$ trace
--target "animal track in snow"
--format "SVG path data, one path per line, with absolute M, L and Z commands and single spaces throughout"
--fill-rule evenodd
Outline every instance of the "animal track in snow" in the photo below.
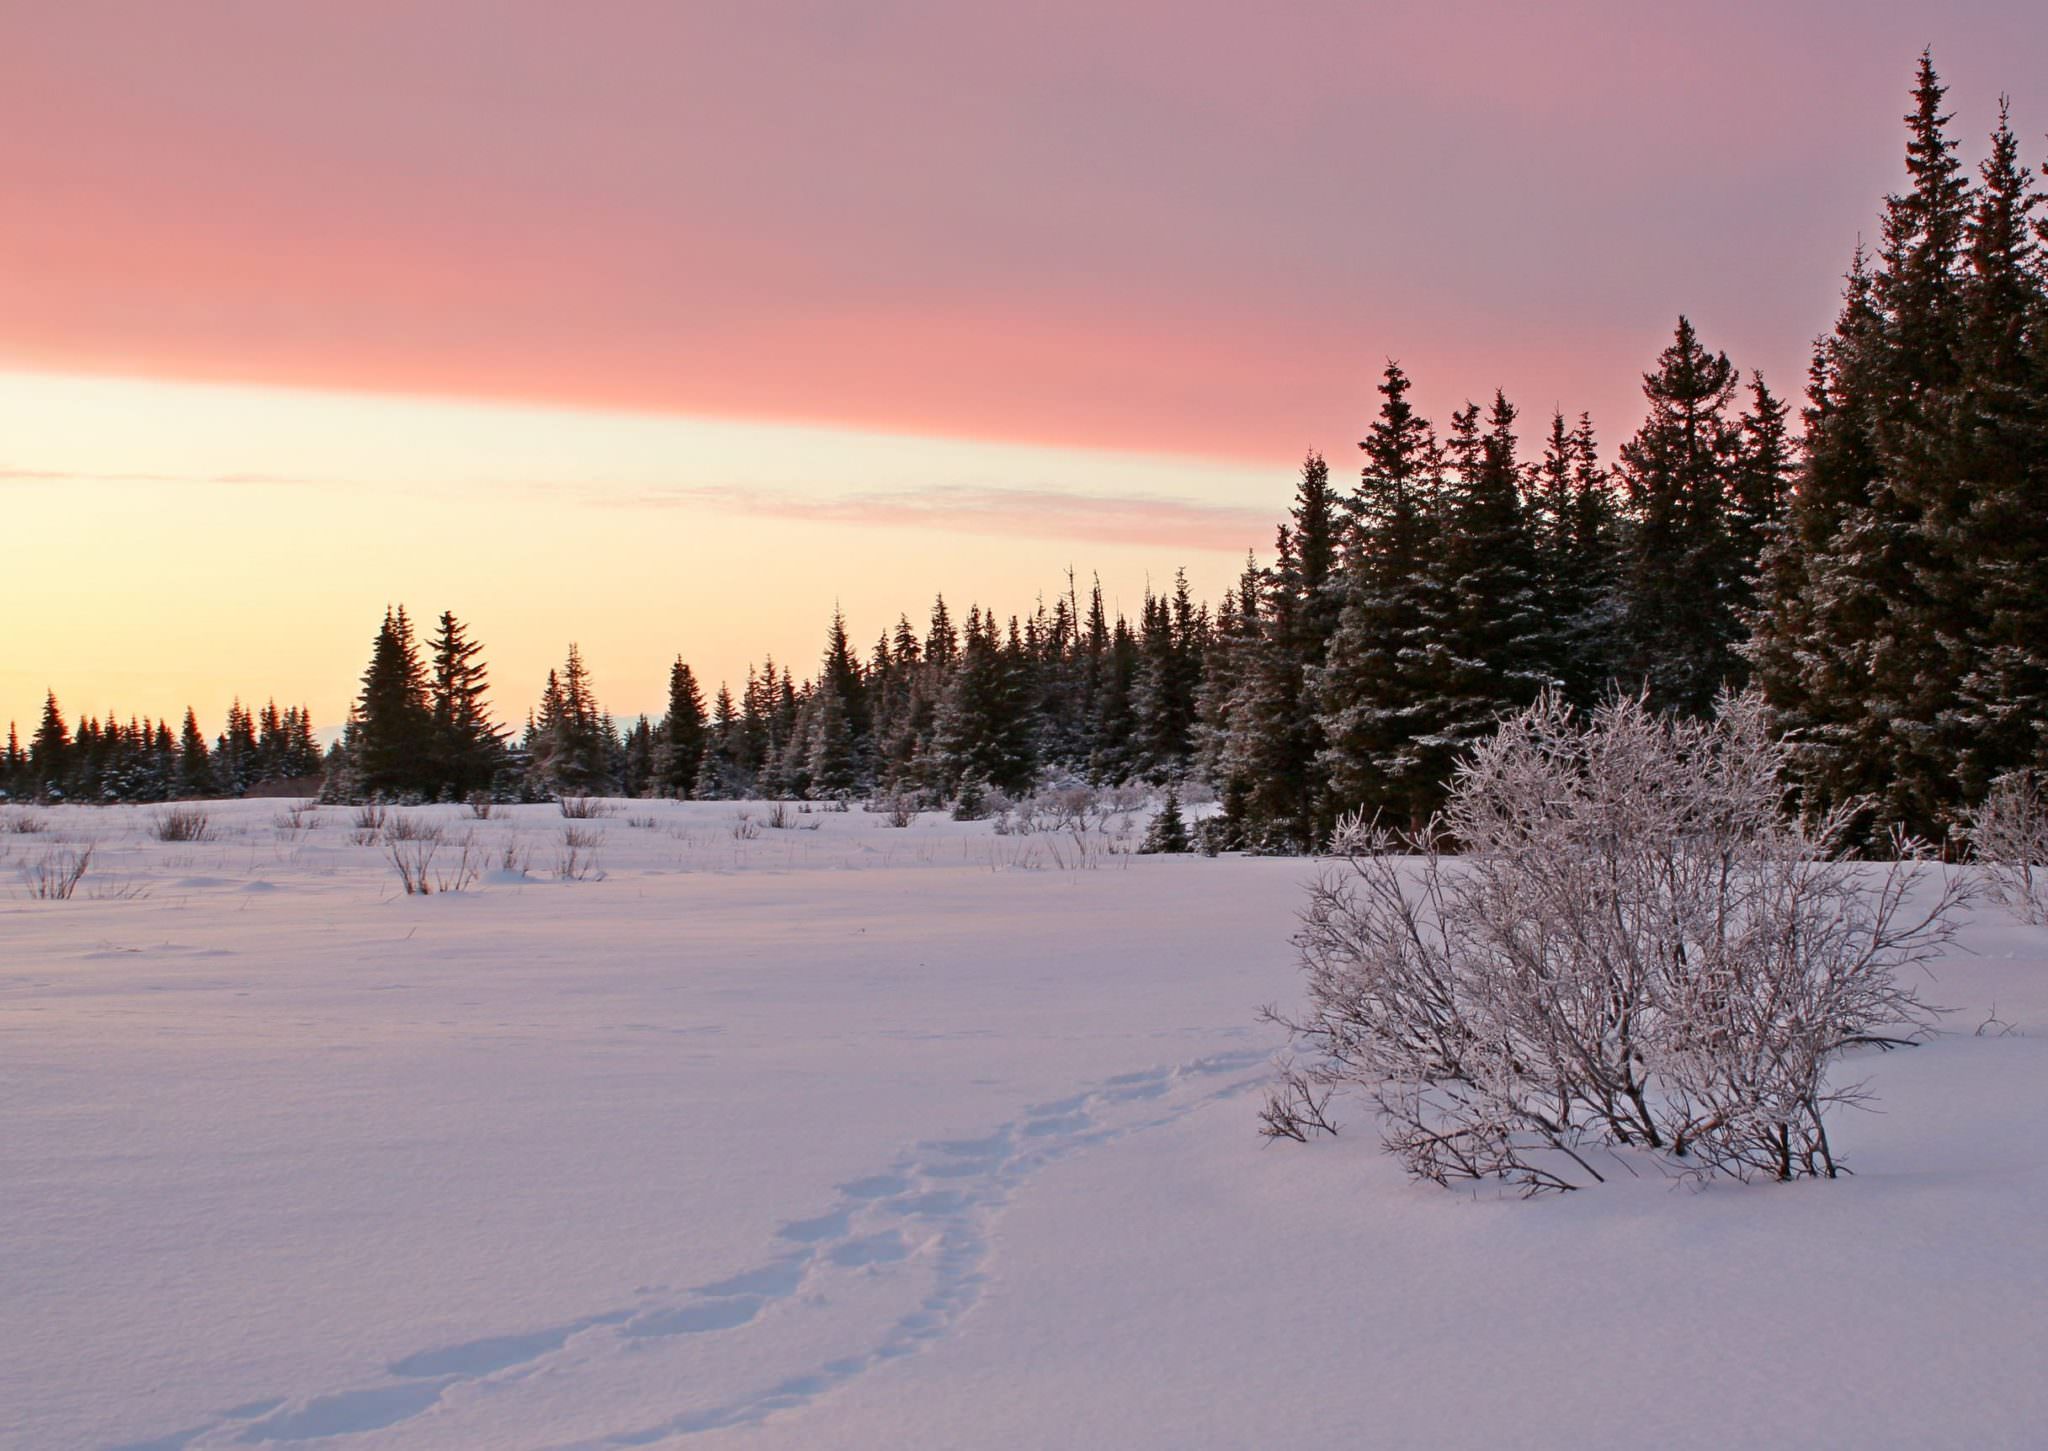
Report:
M 419 1350 L 389 1364 L 382 1382 L 286 1402 L 260 1400 L 223 1412 L 209 1424 L 114 1451 L 194 1451 L 230 1445 L 281 1445 L 385 1430 L 431 1411 L 454 1389 L 559 1364 L 571 1375 L 570 1350 L 580 1360 L 627 1354 L 639 1345 L 740 1334 L 784 1308 L 843 1318 L 848 1339 L 866 1347 L 713 1399 L 657 1422 L 574 1443 L 573 1451 L 647 1444 L 748 1423 L 806 1405 L 854 1379 L 949 1335 L 982 1296 L 994 1220 L 1036 1172 L 1079 1152 L 1173 1122 L 1206 1103 L 1233 1095 L 1263 1079 L 1266 1050 L 1226 1051 L 1176 1066 L 1117 1075 L 1067 1098 L 1031 1106 L 1018 1118 L 978 1138 L 921 1142 L 878 1171 L 839 1185 L 837 1201 L 824 1213 L 783 1223 L 773 1233 L 779 1248 L 760 1263 L 685 1291 L 670 1303 L 645 1303 L 545 1327 Z M 908 1300 L 904 1313 L 861 1325 L 863 1299 L 842 1310 L 830 1291 L 834 1279 L 878 1275 Z

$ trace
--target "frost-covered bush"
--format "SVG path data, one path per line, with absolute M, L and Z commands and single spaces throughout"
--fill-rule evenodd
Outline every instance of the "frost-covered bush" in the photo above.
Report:
M 1945 875 L 1918 908 L 1908 903 L 1914 867 L 1830 861 L 1849 813 L 1802 825 L 1783 813 L 1782 754 L 1754 697 L 1732 698 L 1712 723 L 1658 717 L 1637 700 L 1615 701 L 1582 722 L 1549 700 L 1512 719 L 1459 770 L 1445 815 L 1428 834 L 1405 838 L 1353 819 L 1339 831 L 1336 867 L 1314 887 L 1298 941 L 1310 991 L 1305 1014 L 1285 1019 L 1306 1058 L 1288 1067 L 1264 1114 L 1268 1133 L 1293 1137 L 1328 1126 L 1323 1110 L 1334 1090 L 1361 1087 L 1381 1111 L 1386 1144 L 1416 1176 L 1435 1181 L 1497 1179 L 1531 1192 L 1584 1187 L 1612 1169 L 1612 1147 L 1658 1151 L 1697 1171 L 1780 1178 L 1834 1175 L 1841 1167 L 1824 1122 L 1831 1106 L 1861 1097 L 1829 1072 L 1846 1049 L 1895 1043 L 1928 1013 L 1898 971 L 1927 957 L 1946 939 L 1961 883 Z
M 1993 898 L 2031 924 L 2048 925 L 2048 809 L 2034 773 L 2023 771 L 2006 774 L 1994 782 L 1986 798 L 1970 818 L 1967 834 L 1973 854 L 1981 864 Z

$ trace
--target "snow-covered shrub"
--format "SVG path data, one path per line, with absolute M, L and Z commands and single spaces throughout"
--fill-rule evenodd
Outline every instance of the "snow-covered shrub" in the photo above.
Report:
M 1999 777 L 1969 821 L 1967 836 L 1974 856 L 1981 864 L 1994 899 L 2029 923 L 2048 926 L 2048 803 L 2044 803 L 2039 783 L 2032 772 L 2018 771 Z
M 1070 784 L 1041 788 L 1016 800 L 1012 807 L 1007 829 L 1019 835 L 1030 835 L 1044 831 L 1083 832 L 1089 829 L 1091 817 L 1096 813 L 1098 793 L 1084 784 Z
M 25 835 L 38 834 L 47 830 L 47 820 L 26 808 L 0 813 L 0 833 L 12 835 Z
M 974 821 L 986 819 L 998 809 L 991 800 L 991 790 L 982 780 L 972 773 L 963 778 L 951 810 L 951 818 L 956 821 Z
M 1911 864 L 1862 865 L 1829 860 L 1854 808 L 1802 825 L 1783 813 L 1782 754 L 1754 697 L 1734 697 L 1712 723 L 1658 717 L 1638 699 L 1609 703 L 1583 723 L 1552 700 L 1511 719 L 1460 768 L 1444 817 L 1420 837 L 1399 836 L 1354 818 L 1337 833 L 1337 866 L 1314 887 L 1298 941 L 1309 987 L 1308 1011 L 1288 1025 L 1308 1062 L 1285 1074 L 1265 1113 L 1268 1134 L 1298 1136 L 1335 1088 L 1362 1087 L 1381 1111 L 1386 1144 L 1416 1176 L 1435 1181 L 1498 1179 L 1533 1193 L 1599 1181 L 1608 1148 L 1656 1150 L 1697 1171 L 1780 1178 L 1835 1175 L 1840 1166 L 1824 1122 L 1830 1107 L 1860 1098 L 1858 1086 L 1830 1081 L 1834 1060 L 1856 1045 L 1893 1045 L 1928 1012 L 1898 971 L 1930 956 L 1946 939 L 1963 883 L 1944 873 L 1919 908 L 1908 906 Z
M 881 798 L 871 804 L 883 814 L 886 826 L 896 829 L 906 829 L 913 825 L 919 813 L 914 797 L 900 793 Z
M 615 804 L 600 797 L 588 796 L 562 796 L 558 803 L 561 816 L 570 819 L 600 819 L 612 816 L 617 811 Z

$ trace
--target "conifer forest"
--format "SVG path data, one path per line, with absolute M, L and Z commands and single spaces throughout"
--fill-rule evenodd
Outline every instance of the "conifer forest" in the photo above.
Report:
M 1498 391 L 1435 421 L 1417 413 L 1400 363 L 1385 362 L 1356 456 L 1306 456 L 1272 547 L 1222 600 L 1195 600 L 1181 577 L 1127 618 L 1072 575 L 1026 613 L 938 599 L 863 644 L 836 615 L 813 672 L 771 660 L 714 690 L 675 658 L 663 715 L 622 722 L 602 708 L 595 669 L 573 645 L 523 712 L 492 696 L 481 642 L 450 612 L 422 638 L 403 606 L 384 615 L 342 737 L 323 753 L 303 708 L 236 704 L 211 742 L 196 722 L 86 716 L 70 726 L 54 694 L 33 728 L 10 727 L 0 777 L 11 798 L 111 802 L 230 795 L 291 781 L 337 800 L 543 799 L 560 794 L 722 798 L 879 798 L 931 807 L 1053 783 L 1204 782 L 1220 804 L 1206 843 L 1220 849 L 1315 851 L 1347 813 L 1417 827 L 1439 809 L 1459 760 L 1503 718 L 1548 692 L 1578 707 L 1637 693 L 1655 710 L 1702 718 L 1728 693 L 1760 692 L 1809 810 L 1860 802 L 1866 836 L 1898 828 L 1939 843 L 2002 775 L 2048 767 L 2048 218 L 2019 137 L 2003 110 L 1980 165 L 1965 166 L 1931 59 L 1922 57 L 1906 119 L 1906 189 L 1885 198 L 1873 242 L 1850 253 L 1839 316 L 1815 345 L 1800 407 L 1682 317 L 1641 378 L 1645 415 L 1634 435 L 1605 448 L 1589 415 L 1529 416 Z

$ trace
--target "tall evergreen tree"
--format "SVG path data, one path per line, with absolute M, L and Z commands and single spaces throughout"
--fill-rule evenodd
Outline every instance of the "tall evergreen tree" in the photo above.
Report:
M 942 761 L 947 789 L 956 790 L 970 778 L 1010 793 L 1028 789 L 1035 766 L 1031 725 L 1025 705 L 1025 686 L 1014 658 L 1004 649 L 993 619 L 974 607 L 970 611 L 959 660 L 939 712 L 936 748 Z
M 1745 637 L 1743 614 L 1748 598 L 1743 552 L 1735 539 L 1732 503 L 1741 452 L 1741 429 L 1728 414 L 1739 380 L 1726 355 L 1706 350 L 1688 318 L 1680 317 L 1672 343 L 1642 382 L 1649 415 L 1620 453 L 1629 517 L 1624 569 L 1625 686 L 1644 686 L 1654 707 L 1695 715 L 1708 714 L 1719 691 L 1743 684 L 1747 668 L 1737 648 Z
M 361 790 L 372 795 L 404 796 L 421 793 L 431 772 L 432 716 L 426 679 L 409 619 L 403 606 L 387 611 L 373 643 L 371 658 L 363 676 L 354 716 L 355 769 Z
M 1360 446 L 1367 458 L 1358 484 L 1341 617 L 1323 666 L 1313 674 L 1314 699 L 1326 744 L 1318 760 L 1333 811 L 1359 811 L 1416 826 L 1434 809 L 1439 753 L 1417 743 L 1433 741 L 1443 725 L 1432 684 L 1448 671 L 1450 598 L 1433 566 L 1440 546 L 1444 488 L 1442 455 L 1433 430 L 1407 399 L 1412 384 L 1399 365 L 1389 362 L 1379 387 L 1383 406 Z
M 1984 426 L 1991 395 L 1972 355 L 1995 356 L 1984 333 L 1971 340 L 1969 262 L 2004 280 L 1987 292 L 2012 287 L 2025 269 L 2005 237 L 2024 233 L 2024 186 L 2004 144 L 1996 141 L 1985 195 L 1972 191 L 1947 132 L 1943 87 L 1923 54 L 1906 123 L 1908 188 L 1886 199 L 1881 250 L 1874 270 L 1857 258 L 1842 314 L 1818 352 L 1809 392 L 1805 453 L 1788 526 L 1766 559 L 1766 600 L 1751 649 L 1779 724 L 1794 744 L 1803 783 L 1819 804 L 1871 801 L 1873 828 L 1895 823 L 1937 837 L 1948 827 L 1967 792 L 1965 756 L 1974 712 L 1958 705 L 1985 606 L 1964 520 L 1984 517 L 1979 469 L 1996 466 L 1981 450 L 2002 429 Z M 1965 258 L 1980 233 L 1984 252 Z
M 1440 762 L 1432 778 L 1446 789 L 1456 760 L 1495 729 L 1501 718 L 1531 702 L 1542 689 L 1559 684 L 1549 667 L 1556 654 L 1553 622 L 1546 617 L 1535 538 L 1525 503 L 1513 405 L 1497 390 L 1480 433 L 1477 407 L 1470 405 L 1453 420 L 1452 455 L 1456 463 L 1444 503 L 1444 528 L 1432 563 L 1449 617 L 1442 672 L 1432 672 L 1425 707 L 1435 726 L 1416 743 L 1420 756 Z
M 1551 656 L 1546 671 L 1558 680 L 1566 699 L 1580 707 L 1590 706 L 1609 690 L 1617 672 L 1618 566 L 1617 517 L 1606 473 L 1600 464 L 1590 417 L 1584 414 L 1572 426 L 1561 410 L 1555 411 L 1532 487 L 1531 513 L 1543 608 L 1552 624 Z
M 70 734 L 55 694 L 53 690 L 47 692 L 39 726 L 31 742 L 28 759 L 29 770 L 36 793 L 60 793 L 69 762 Z
M 451 613 L 441 613 L 431 645 L 432 789 L 440 795 L 458 798 L 489 788 L 503 763 L 504 733 L 491 721 L 487 704 L 488 672 L 482 657 L 482 644 L 470 638 L 466 627 Z
M 679 798 L 690 796 L 703 761 L 707 741 L 705 700 L 691 669 L 679 655 L 670 670 L 667 710 L 661 725 L 656 753 L 656 773 L 661 794 Z
M 1257 845 L 1306 849 L 1318 839 L 1329 823 L 1328 798 L 1319 761 L 1325 731 L 1314 689 L 1342 610 L 1338 572 L 1345 522 L 1344 506 L 1330 484 L 1327 462 L 1312 452 L 1303 460 L 1289 522 L 1277 532 L 1275 563 L 1261 581 L 1261 596 L 1252 612 L 1261 626 L 1257 640 L 1242 652 L 1237 697 L 1230 711 L 1239 740 L 1233 752 L 1246 786 L 1243 807 L 1246 833 Z
M 1958 795 L 1965 801 L 1978 801 L 1996 776 L 2018 769 L 2048 770 L 2048 550 L 2048 279 L 2041 245 L 2048 235 L 2003 102 L 1968 229 L 1963 267 L 1960 377 L 1943 407 L 1938 430 L 1946 445 L 1943 473 L 1956 485 L 1928 502 L 1925 518 L 1933 536 L 1922 581 L 1932 602 L 1947 694 L 1936 706 L 1936 736 L 1955 757 Z
M 185 713 L 178 750 L 177 791 L 179 795 L 189 797 L 211 796 L 218 791 L 212 768 L 211 754 L 205 737 L 198 724 L 195 713 L 189 706 Z

